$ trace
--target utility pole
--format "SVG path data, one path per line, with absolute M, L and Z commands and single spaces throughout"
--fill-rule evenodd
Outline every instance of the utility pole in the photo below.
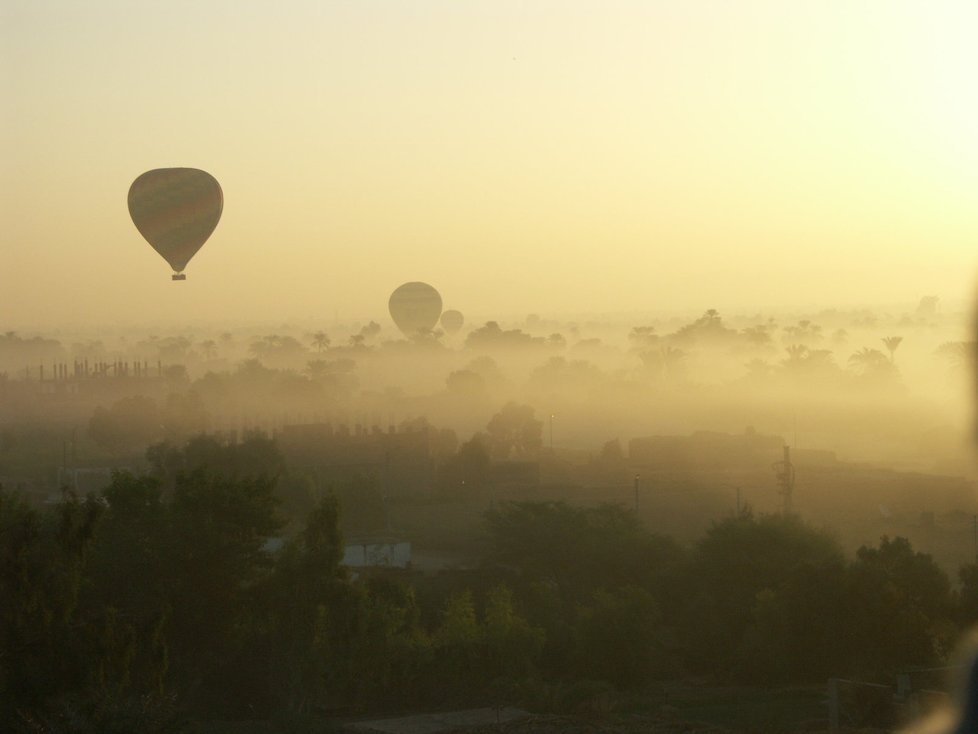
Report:
M 976 564 L 978 564 L 978 515 L 973 515 L 973 531 L 974 537 L 975 559 Z
M 549 422 L 550 444 L 550 449 L 552 455 L 554 448 L 553 435 L 553 425 L 554 415 L 552 412 L 549 417 Z
M 635 511 L 637 515 L 639 508 L 639 482 L 640 476 L 637 472 L 634 476 L 634 495 Z
M 741 491 L 740 487 L 736 487 L 736 515 L 738 519 L 741 515 Z

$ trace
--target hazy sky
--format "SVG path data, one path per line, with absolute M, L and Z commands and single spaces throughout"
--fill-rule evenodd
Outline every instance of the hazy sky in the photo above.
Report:
M 0 327 L 86 322 L 279 319 L 386 316 L 386 297 L 400 282 L 425 279 L 441 291 L 446 305 L 471 314 L 647 310 L 911 301 L 931 292 L 952 300 L 971 294 L 978 269 L 978 2 L 676 0 L 672 2 L 455 0 L 250 2 L 246 0 L 87 1 L 0 0 L 2 259 L 0 263 Z M 226 197 L 223 221 L 187 269 L 187 282 L 171 283 L 167 264 L 143 241 L 129 219 L 125 199 L 131 181 L 146 169 L 169 166 L 203 167 L 221 182 Z

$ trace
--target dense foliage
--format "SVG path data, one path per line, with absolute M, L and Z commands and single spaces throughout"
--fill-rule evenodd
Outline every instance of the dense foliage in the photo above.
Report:
M 340 504 L 333 494 L 312 500 L 282 549 L 271 552 L 266 539 L 282 533 L 281 504 L 284 464 L 273 443 L 259 438 L 230 447 L 201 438 L 180 449 L 160 446 L 151 452 L 152 473 L 144 477 L 119 472 L 99 497 L 64 496 L 60 505 L 34 509 L 9 492 L 0 491 L 0 724 L 3 731 L 165 731 L 178 729 L 187 718 L 261 718 L 284 713 L 379 711 L 467 703 L 527 703 L 550 685 L 638 688 L 650 681 L 698 676 L 737 682 L 820 682 L 833 675 L 879 678 L 905 666 L 934 664 L 944 659 L 963 627 L 978 620 L 978 568 L 963 568 L 959 593 L 929 556 L 914 551 L 906 540 L 885 538 L 848 560 L 832 537 L 792 517 L 742 515 L 718 522 L 691 548 L 647 532 L 631 512 L 612 506 L 581 508 L 559 503 L 522 503 L 498 505 L 485 519 L 491 548 L 479 569 L 435 576 L 393 571 L 352 575 L 341 565 Z

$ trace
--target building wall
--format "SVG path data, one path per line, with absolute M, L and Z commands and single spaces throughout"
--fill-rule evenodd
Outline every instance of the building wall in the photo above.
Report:
M 411 558 L 411 543 L 402 541 L 400 542 L 375 542 L 349 543 L 345 545 L 342 565 L 355 568 L 376 567 L 406 568 L 410 566 Z

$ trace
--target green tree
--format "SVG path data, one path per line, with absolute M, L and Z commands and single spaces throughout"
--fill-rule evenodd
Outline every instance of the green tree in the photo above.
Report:
M 848 605 L 849 583 L 846 566 L 838 559 L 802 563 L 789 570 L 787 577 L 775 588 L 764 588 L 756 594 L 749 625 L 745 631 L 732 669 L 739 680 L 784 683 L 810 683 L 823 681 L 828 677 L 848 672 L 853 648 L 849 630 Z
M 120 472 L 114 474 L 110 486 L 103 491 L 104 511 L 93 546 L 88 578 L 83 598 L 94 624 L 103 627 L 107 634 L 128 638 L 125 660 L 102 672 L 104 683 L 123 683 L 135 693 L 164 692 L 170 654 L 167 635 L 172 603 L 171 587 L 178 570 L 171 565 L 169 555 L 172 536 L 168 508 L 163 502 L 159 483 L 156 479 Z
M 491 589 L 487 596 L 484 617 L 484 631 L 486 650 L 485 670 L 488 678 L 526 679 L 534 674 L 537 658 L 542 648 L 545 636 L 543 630 L 533 626 L 517 612 L 512 590 L 503 583 Z
M 247 434 L 239 443 L 222 443 L 212 436 L 199 435 L 180 445 L 164 443 L 151 446 L 146 453 L 153 475 L 162 481 L 164 489 L 171 490 L 179 476 L 201 470 L 205 472 L 230 478 L 263 477 L 274 483 L 286 470 L 285 460 L 275 441 L 260 433 Z
M 302 533 L 290 542 L 275 564 L 274 570 L 251 593 L 256 616 L 249 633 L 252 637 L 241 650 L 256 649 L 262 651 L 257 667 L 252 661 L 250 681 L 246 678 L 244 688 L 263 691 L 262 682 L 268 681 L 266 707 L 301 714 L 326 701 L 328 695 L 346 693 L 350 688 L 352 647 L 356 632 L 357 612 L 353 591 L 340 564 L 344 547 L 338 528 L 339 506 L 334 496 L 326 495 L 309 515 Z M 247 655 L 241 668 L 249 668 Z
M 647 589 L 657 596 L 664 593 L 681 563 L 682 552 L 672 540 L 647 533 L 634 514 L 616 505 L 580 508 L 561 503 L 518 502 L 502 504 L 485 514 L 492 548 L 491 560 L 501 567 L 515 569 L 524 581 L 545 583 L 554 586 L 569 610 L 584 602 L 599 588 L 634 585 Z
M 418 696 L 430 695 L 431 681 L 427 681 L 427 673 L 432 661 L 429 637 L 420 626 L 420 613 L 413 587 L 405 583 L 381 576 L 372 576 L 359 589 L 356 629 L 351 657 L 350 699 L 360 706 L 395 706 L 416 705 Z
M 764 516 L 756 518 L 748 512 L 736 517 L 714 523 L 695 547 L 691 566 L 685 580 L 689 587 L 682 595 L 687 599 L 683 627 L 690 663 L 715 670 L 719 667 L 729 672 L 735 668 L 737 651 L 746 632 L 753 622 L 758 595 L 765 590 L 778 591 L 805 565 L 821 566 L 844 561 L 842 551 L 832 537 L 807 525 L 793 516 Z
M 234 674 L 240 666 L 234 664 L 244 646 L 241 639 L 242 618 L 247 612 L 248 589 L 267 573 L 268 558 L 261 547 L 281 526 L 274 510 L 277 504 L 273 480 L 263 475 L 234 477 L 199 468 L 177 476 L 169 505 L 171 519 L 170 546 L 167 552 L 168 565 L 172 569 L 168 594 L 171 604 L 171 615 L 167 627 L 170 632 L 171 665 L 176 683 L 184 691 L 189 703 L 200 710 L 226 714 L 231 713 L 248 697 L 232 695 Z
M 661 629 L 661 615 L 653 597 L 644 589 L 634 586 L 622 586 L 612 590 L 598 589 L 579 611 L 578 636 L 575 658 L 577 675 L 582 678 L 594 678 L 611 682 L 622 689 L 641 685 L 666 668 L 660 639 Z
M 884 536 L 877 548 L 861 547 L 850 569 L 849 605 L 846 611 L 855 672 L 862 674 L 877 674 L 900 667 L 935 664 L 946 656 L 955 633 L 950 621 L 953 611 L 949 580 L 929 555 L 914 551 L 909 541 L 903 538 L 890 539 Z
M 480 650 L 483 640 L 483 633 L 478 622 L 473 595 L 469 590 L 452 593 L 444 604 L 439 625 L 432 636 L 432 648 L 434 664 L 434 674 L 439 681 L 453 681 L 456 687 L 464 689 L 482 683 L 483 677 L 480 667 Z
M 83 585 L 85 565 L 103 507 L 93 498 L 81 500 L 66 492 L 54 512 L 39 514 L 17 496 L 0 489 L 0 653 L 0 729 L 9 731 L 44 713 L 56 699 L 69 692 L 87 690 L 96 682 L 93 678 L 93 635 L 79 609 L 79 592 Z
M 978 622 L 978 564 L 969 564 L 960 568 L 959 573 L 960 590 L 958 596 L 958 621 L 964 625 L 972 625 Z

